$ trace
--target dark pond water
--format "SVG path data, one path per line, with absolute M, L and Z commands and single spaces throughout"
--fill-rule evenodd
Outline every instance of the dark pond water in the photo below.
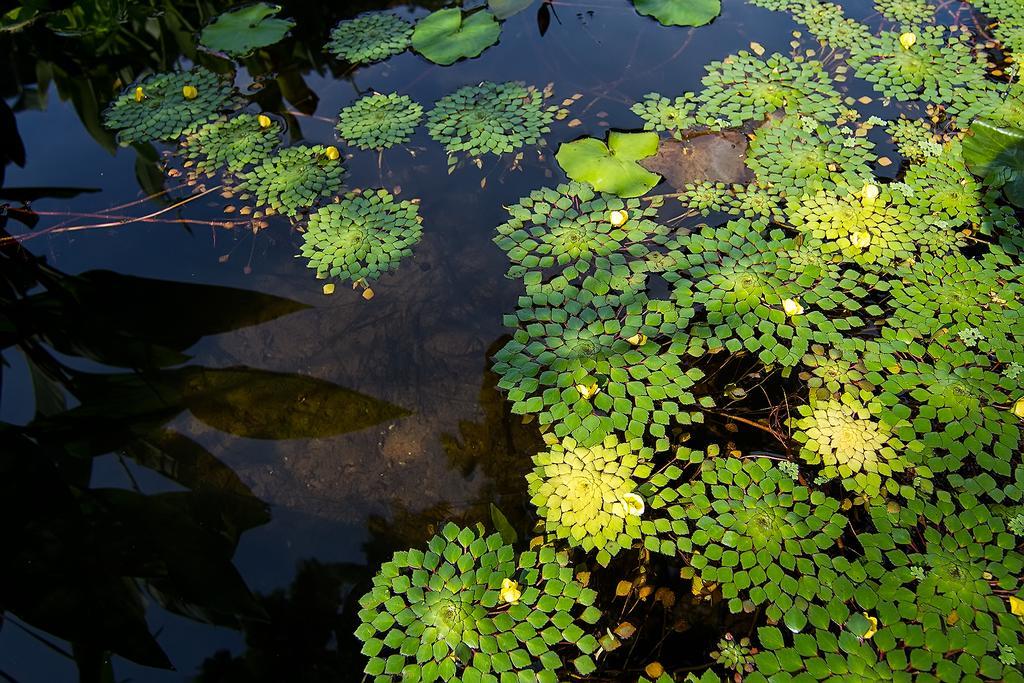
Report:
M 238 84 L 257 83 L 259 105 L 286 118 L 288 142 L 337 144 L 333 124 L 338 110 L 371 90 L 406 93 L 425 105 L 465 84 L 510 80 L 553 86 L 556 98 L 582 95 L 539 152 L 529 150 L 518 168 L 494 157 L 446 175 L 445 153 L 421 128 L 410 145 L 382 154 L 356 153 L 347 162 L 349 187 L 384 186 L 421 199 L 424 239 L 396 273 L 376 281 L 371 302 L 344 288 L 327 297 L 297 254 L 301 238 L 286 219 L 274 218 L 261 230 L 216 225 L 239 218 L 216 191 L 180 207 L 170 208 L 193 191 L 160 169 L 162 149 L 119 148 L 97 116 L 108 101 L 142 73 L 198 62 L 224 70 L 224 62 L 196 52 L 192 31 L 229 3 L 156 3 L 154 19 L 133 19 L 102 34 L 66 37 L 38 27 L 0 39 L 4 153 L 3 200 L 15 199 L 19 188 L 41 188 L 31 215 L 10 215 L 2 250 L 5 287 L 30 291 L 88 273 L 92 288 L 67 290 L 75 296 L 0 315 L 5 341 L 43 328 L 50 343 L 27 350 L 35 365 L 51 364 L 74 382 L 76 371 L 129 373 L 89 390 L 76 419 L 42 424 L 53 454 L 49 470 L 3 472 L 6 554 L 35 553 L 38 571 L 3 578 L 5 607 L 30 605 L 47 631 L 10 616 L 0 630 L 0 677 L 13 681 L 67 681 L 111 672 L 87 643 L 92 629 L 116 632 L 128 648 L 148 653 L 147 628 L 174 667 L 167 671 L 114 657 L 111 671 L 117 681 L 357 681 L 362 664 L 354 639 L 352 599 L 390 551 L 426 540 L 441 520 L 484 520 L 493 501 L 521 524 L 529 512 L 522 478 L 540 441 L 535 428 L 510 415 L 489 371 L 489 357 L 507 339 L 501 316 L 513 309 L 522 283 L 505 277 L 506 257 L 491 241 L 507 204 L 562 175 L 550 152 L 562 141 L 638 125 L 628 108 L 649 91 L 675 93 L 697 88 L 705 64 L 758 41 L 768 51 L 789 52 L 794 25 L 786 14 L 725 0 L 721 17 L 699 29 L 667 28 L 637 14 L 626 0 L 554 1 L 539 24 L 536 7 L 506 22 L 500 44 L 472 60 L 441 68 L 408 51 L 381 64 L 355 68 L 331 59 L 321 48 L 336 21 L 374 7 L 400 7 L 413 18 L 440 3 L 284 3 L 298 25 L 287 40 L 244 62 Z M 2 370 L 1 449 L 28 448 L 11 429 L 51 412 L 60 392 L 31 371 L 24 350 L 7 343 Z M 115 578 L 168 554 L 177 562 L 182 585 L 163 586 L 179 613 L 161 608 Z M 243 409 L 186 400 L 186 387 L 207 382 L 231 384 Z M 183 354 L 177 372 L 129 372 L 157 347 Z M 74 512 L 68 481 L 101 493 L 90 519 Z M 267 618 L 246 621 L 244 587 L 253 593 Z M 846 3 L 849 17 L 870 18 L 870 2 Z M 160 213 L 146 220 L 117 225 L 118 220 Z M 75 644 L 51 633 L 79 634 Z M 154 408 L 150 392 L 164 392 Z

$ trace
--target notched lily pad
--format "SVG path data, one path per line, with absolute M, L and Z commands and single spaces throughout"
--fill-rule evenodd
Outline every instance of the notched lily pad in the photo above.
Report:
M 280 41 L 295 24 L 291 19 L 273 18 L 281 9 L 280 5 L 260 2 L 227 12 L 219 16 L 202 30 L 200 37 L 201 45 L 209 49 L 236 57 L 248 55 L 256 49 L 272 45 Z
M 651 190 L 661 180 L 660 176 L 646 169 L 638 162 L 658 153 L 659 137 L 654 132 L 634 133 L 614 132 L 609 132 L 607 144 L 595 138 L 586 138 L 561 145 L 555 159 L 571 179 L 589 183 L 596 189 L 623 197 L 638 197 Z
M 721 13 L 721 5 L 720 0 L 634 0 L 633 4 L 638 13 L 655 19 L 665 26 L 700 26 L 710 22 Z
M 445 66 L 450 65 L 461 59 L 475 57 L 481 54 L 484 50 L 497 42 L 502 28 L 490 11 L 484 10 L 465 15 L 459 8 L 449 8 L 436 11 L 425 17 L 417 23 L 412 36 L 412 44 L 414 49 L 430 61 Z

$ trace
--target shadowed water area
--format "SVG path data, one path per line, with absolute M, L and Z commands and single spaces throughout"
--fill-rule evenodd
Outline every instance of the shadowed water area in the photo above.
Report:
M 645 127 L 631 108 L 648 94 L 700 91 L 707 64 L 744 50 L 842 62 L 788 13 L 729 0 L 709 25 L 665 26 L 622 0 L 534 2 L 501 22 L 500 40 L 477 57 L 442 67 L 410 49 L 373 64 L 351 64 L 325 50 L 332 26 L 367 11 L 387 9 L 414 23 L 447 3 L 280 3 L 295 24 L 281 41 L 234 60 L 198 47 L 197 31 L 238 2 L 139 2 L 49 3 L 62 16 L 0 33 L 0 93 L 0 340 L 0 485 L 2 489 L 0 678 L 11 681 L 362 681 L 359 598 L 394 551 L 424 546 L 447 522 L 495 528 L 494 506 L 518 533 L 519 551 L 544 534 L 525 482 L 535 455 L 549 448 L 534 410 L 517 410 L 498 385 L 494 357 L 513 337 L 503 318 L 520 307 L 525 282 L 494 238 L 512 206 L 535 190 L 569 182 L 555 155 L 562 143 Z M 247 113 L 268 115 L 282 129 L 281 144 L 337 146 L 345 185 L 321 204 L 357 189 L 380 188 L 417 204 L 423 236 L 394 268 L 356 286 L 340 279 L 330 294 L 301 255 L 307 219 L 262 214 L 220 175 L 198 176 L 173 141 L 122 144 L 101 113 L 143 76 L 196 66 L 233 77 Z M 603 568 L 584 550 L 570 564 L 591 582 L 604 617 L 586 633 L 617 633 L 617 645 L 594 655 L 598 670 L 573 669 L 568 654 L 558 680 L 657 680 L 661 671 L 742 677 L 714 658 L 725 634 L 738 641 L 776 623 L 803 630 L 796 617 L 772 618 L 752 603 L 733 610 L 715 582 L 694 580 L 694 568 L 639 542 Z M 683 369 L 700 368 L 692 393 L 714 398 L 697 425 L 665 418 L 668 428 L 644 433 L 657 472 L 665 472 L 672 450 L 756 456 L 758 462 L 799 461 L 793 400 L 806 401 L 809 368 L 763 363 L 752 345 L 683 355 Z M 345 144 L 335 129 L 339 111 L 373 92 L 405 94 L 428 110 L 446 94 L 484 82 L 520 81 L 546 93 L 546 104 L 563 109 L 540 142 L 506 154 L 450 155 L 421 122 L 407 142 L 379 152 Z M 642 165 L 664 178 L 648 195 L 675 194 L 698 182 L 753 183 L 747 148 L 775 112 L 739 124 L 668 132 Z M 819 482 L 806 466 L 798 485 L 829 491 L 829 502 L 814 505 L 848 514 L 830 542 L 860 551 L 858 533 L 883 533 L 867 508 L 897 501 L 928 475 L 916 460 L 886 494 L 842 489 L 843 469 Z M 927 118 L 926 102 L 888 102 L 864 79 L 842 82 L 843 107 L 855 104 L 862 116 Z M 1021 484 L 1019 444 L 1005 457 L 989 441 L 978 447 L 1007 465 L 936 469 L 941 483 L 919 485 L 920 499 L 987 470 Z M 702 215 L 672 196 L 656 211 L 658 221 L 683 235 L 725 222 L 721 211 Z M 868 165 L 880 183 L 900 178 L 900 152 L 882 127 L 860 134 L 875 145 Z M 983 28 L 987 20 L 966 3 L 932 5 L 935 23 Z M 758 540 L 787 523 L 768 506 L 737 513 Z M 846 15 L 877 31 L 894 27 L 869 1 L 843 2 Z M 858 618 L 884 613 L 852 595 L 822 603 Z M 1020 619 L 999 608 L 1001 643 L 1020 653 Z M 693 288 L 747 286 L 703 263 Z M 980 217 L 964 226 L 977 239 L 962 250 L 973 259 L 1000 231 L 983 231 Z M 669 299 L 676 280 L 651 276 L 649 297 Z M 977 680 L 1017 680 L 1019 664 L 1004 664 Z M 883 305 L 891 291 L 864 285 L 863 307 Z M 864 314 L 862 337 L 880 339 L 883 316 Z M 987 574 L 1001 605 L 1020 588 Z M 1022 539 L 1001 528 L 998 546 L 1015 557 Z M 1019 349 L 991 354 L 999 368 L 1022 359 Z M 1003 413 L 1022 388 L 1003 382 Z M 885 267 L 847 265 L 876 279 Z M 1008 338 L 1024 336 L 1020 318 L 1013 317 Z M 1020 255 L 1008 248 L 1014 272 L 1020 280 Z M 1020 575 L 1018 560 L 1005 559 L 1006 573 Z M 862 628 L 856 647 L 872 646 Z

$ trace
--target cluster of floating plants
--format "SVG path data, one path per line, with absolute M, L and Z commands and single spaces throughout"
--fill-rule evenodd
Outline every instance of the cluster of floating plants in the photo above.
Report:
M 473 157 L 485 154 L 502 154 L 516 151 L 524 147 L 540 143 L 556 117 L 564 117 L 565 112 L 556 106 L 545 106 L 545 92 L 518 82 L 497 83 L 485 82 L 478 85 L 464 87 L 438 101 L 427 116 L 427 128 L 432 138 L 443 145 L 448 153 L 450 166 L 456 163 L 459 153 Z
M 376 93 L 365 97 L 341 110 L 337 127 L 340 137 L 350 145 L 363 149 L 382 150 L 408 142 L 423 117 L 423 107 L 405 95 Z
M 124 145 L 155 140 L 171 141 L 196 130 L 198 126 L 213 119 L 221 112 L 235 108 L 237 103 L 233 86 L 221 76 L 200 66 L 186 71 L 158 74 L 148 77 L 126 91 L 111 104 L 104 114 L 104 124 L 109 128 L 117 131 L 119 141 Z
M 386 190 L 380 190 L 351 193 L 337 202 L 323 207 L 311 216 L 305 233 L 301 255 L 309 260 L 309 267 L 315 269 L 318 278 L 333 278 L 354 283 L 367 281 L 396 268 L 399 262 L 412 253 L 411 249 L 420 239 L 422 232 L 418 206 L 411 201 L 398 201 Z
M 994 44 L 936 20 L 936 8 L 921 0 L 876 0 L 882 30 L 848 18 L 839 5 L 815 0 L 750 0 L 770 10 L 788 12 L 816 39 L 815 48 L 765 56 L 760 45 L 709 64 L 697 92 L 649 93 L 632 107 L 638 132 L 562 141 L 554 158 L 566 176 L 511 202 L 494 239 L 523 288 L 492 366 L 513 414 L 535 422 L 546 440 L 523 483 L 536 518 L 529 549 L 520 548 L 506 520 L 499 535 L 449 524 L 422 549 L 402 551 L 380 567 L 358 613 L 366 673 L 372 680 L 553 681 L 600 676 L 599 667 L 628 651 L 621 640 L 675 643 L 656 623 L 613 623 L 611 589 L 623 571 L 639 576 L 614 596 L 651 600 L 646 581 L 659 575 L 669 593 L 653 599 L 667 608 L 682 598 L 722 606 L 737 627 L 708 651 L 704 681 L 924 680 L 1024 681 L 1024 467 L 1020 459 L 1024 413 L 1024 237 L 1004 197 L 1024 200 L 1024 90 L 987 60 L 1023 47 L 1024 10 L 1009 0 L 981 0 L 975 5 L 993 21 Z M 264 212 L 289 215 L 302 229 L 301 255 L 318 276 L 364 285 L 397 267 L 421 237 L 419 206 L 382 189 L 344 192 L 342 153 L 332 145 L 279 146 L 279 124 L 263 114 L 229 113 L 243 102 L 228 80 L 199 68 L 151 77 L 127 89 L 105 114 L 123 142 L 178 141 L 187 164 L 204 174 L 224 173 L 229 190 Z M 371 94 L 342 109 L 336 127 L 344 145 L 376 152 L 407 143 L 422 119 L 450 160 L 514 153 L 540 145 L 574 98 L 549 105 L 552 89 L 486 81 L 458 88 L 428 110 L 403 94 Z M 475 57 L 497 41 L 504 21 L 530 3 L 493 1 L 470 8 L 442 8 L 412 22 L 387 11 L 364 14 L 335 26 L 327 49 L 352 64 L 376 62 L 411 48 L 437 65 Z M 732 181 L 696 178 L 671 191 L 649 164 L 666 146 L 727 129 L 747 134 L 746 177 Z M 669 26 L 699 25 L 718 15 L 719 3 L 634 0 L 636 11 Z M 863 119 L 847 78 L 882 95 L 882 114 Z M 627 669 L 659 683 L 699 679 L 633 661 Z M 273 34 L 288 32 L 265 7 L 244 16 Z M 220 45 L 214 29 L 209 48 L 240 55 L 258 45 Z M 749 445 L 747 426 L 769 441 L 764 451 Z M 896 162 L 875 149 L 883 138 Z
M 279 142 L 281 129 L 278 123 L 265 115 L 242 114 L 204 124 L 194 133 L 185 137 L 181 144 L 183 155 L 199 173 L 213 174 L 217 172 L 236 173 L 268 157 Z
M 1024 277 L 1016 219 L 973 172 L 963 130 L 981 115 L 1011 126 L 1024 119 L 1015 86 L 988 82 L 984 55 L 963 32 L 935 26 L 934 8 L 923 2 L 878 2 L 891 30 L 877 36 L 830 3 L 763 1 L 772 9 L 790 11 L 819 38 L 846 52 L 848 65 L 744 52 L 711 64 L 698 93 L 648 94 L 632 108 L 649 138 L 610 137 L 564 143 L 557 160 L 574 184 L 537 190 L 510 207 L 496 239 L 527 291 L 508 323 L 514 336 L 496 355 L 494 368 L 515 412 L 536 415 L 552 446 L 537 456 L 527 486 L 547 542 L 569 545 L 612 567 L 631 548 L 671 557 L 696 594 L 722 600 L 734 614 L 753 614 L 753 638 L 721 640 L 709 657 L 717 672 L 750 680 L 1023 680 L 1024 601 L 1019 580 L 1024 525 L 1020 430 L 1024 419 Z M 691 218 L 724 214 L 722 227 L 671 227 L 644 164 L 665 138 L 724 128 L 753 130 L 745 162 L 755 178 L 749 182 L 694 181 L 675 194 Z M 754 424 L 778 437 L 786 457 L 710 447 L 705 455 L 682 444 L 716 402 L 741 407 L 750 393 L 729 388 L 719 400 L 706 374 L 743 358 L 787 387 L 785 401 Z M 862 119 L 840 87 L 848 74 L 867 81 L 887 98 L 933 104 L 929 118 Z M 872 129 L 885 131 L 900 154 L 896 174 L 875 174 L 893 163 L 876 152 Z M 644 680 L 680 680 L 652 667 Z M 600 641 L 613 658 L 619 631 Z
M 399 551 L 377 571 L 371 590 L 359 600 L 361 625 L 355 630 L 369 659 L 364 672 L 380 683 L 395 680 L 490 680 L 525 679 L 554 683 L 559 680 L 557 673 L 565 666 L 558 645 L 571 645 L 575 650 L 572 666 L 583 676 L 592 673 L 596 667 L 591 656 L 600 647 L 595 637 L 584 630 L 602 616 L 594 604 L 596 593 L 577 582 L 566 555 L 547 546 L 535 551 L 517 552 L 497 534 L 485 536 L 478 530 L 448 524 L 421 550 Z

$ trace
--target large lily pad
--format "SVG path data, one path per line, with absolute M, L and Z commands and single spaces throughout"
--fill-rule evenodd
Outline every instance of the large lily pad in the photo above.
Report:
M 431 61 L 444 66 L 451 65 L 460 59 L 476 57 L 489 47 L 497 42 L 501 29 L 500 25 L 490 11 L 484 10 L 465 15 L 459 8 L 449 8 L 436 11 L 425 17 L 417 23 L 412 36 L 412 45 L 415 50 Z
M 700 26 L 708 23 L 720 14 L 721 10 L 720 0 L 633 0 L 634 7 L 640 14 L 652 17 L 664 25 L 673 26 Z
M 280 41 L 296 23 L 288 19 L 273 18 L 282 8 L 278 5 L 260 2 L 221 14 L 201 32 L 200 40 L 202 45 L 208 49 L 234 56 L 243 56 L 251 53 L 256 49 L 272 45 Z
M 970 134 L 963 142 L 963 157 L 969 169 L 975 174 L 984 178 L 986 183 L 1002 188 L 1009 201 L 1018 206 L 1024 206 L 1024 131 L 1014 128 L 1001 127 L 989 121 L 977 120 L 971 125 Z
M 561 145 L 556 156 L 557 161 L 570 178 L 591 184 L 595 189 L 624 197 L 636 197 L 644 194 L 656 185 L 662 177 L 643 168 L 638 161 L 652 156 L 658 152 L 659 137 L 655 132 L 635 133 L 613 132 L 609 133 L 607 144 L 595 138 L 586 138 Z

